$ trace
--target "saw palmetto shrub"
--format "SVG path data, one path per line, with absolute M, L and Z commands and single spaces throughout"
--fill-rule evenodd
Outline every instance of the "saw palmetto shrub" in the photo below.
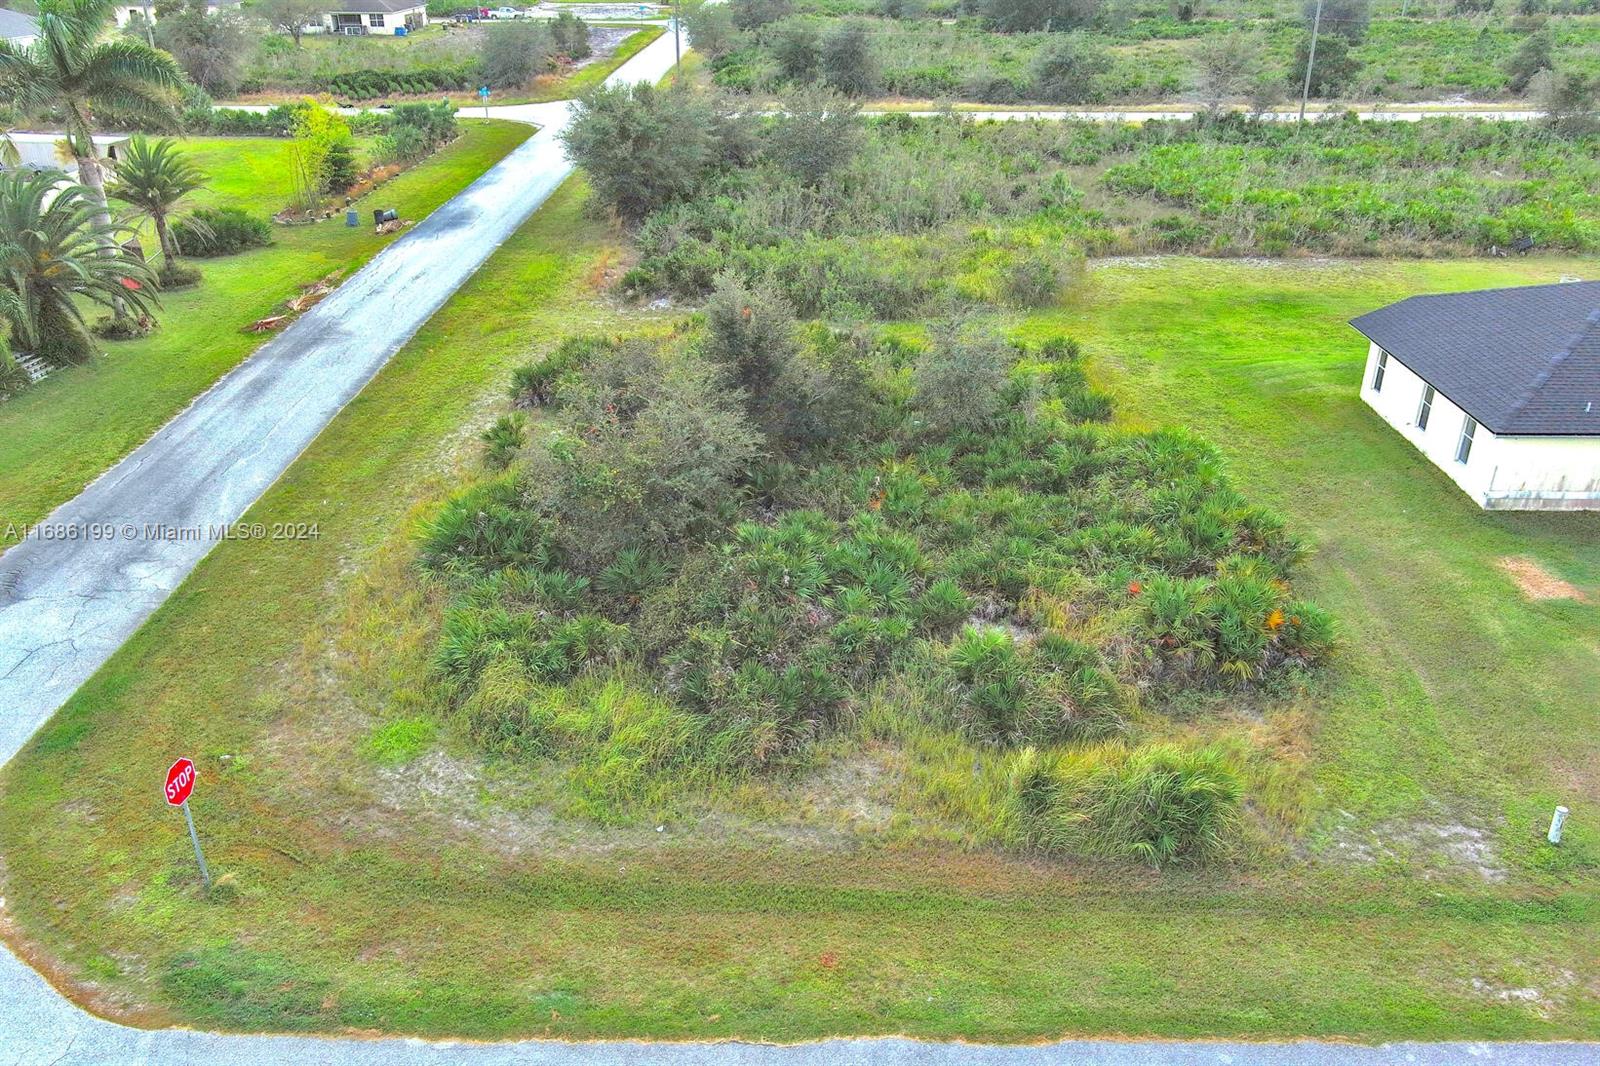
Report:
M 485 753 L 565 765 L 569 809 L 608 821 L 664 796 L 667 779 L 723 781 L 802 765 L 811 747 L 860 721 L 868 700 L 897 692 L 910 715 L 978 750 L 1041 760 L 1035 782 L 1016 791 L 991 779 L 992 838 L 1021 847 L 1166 862 L 1203 858 L 1222 851 L 1238 808 L 1238 777 L 1214 752 L 1139 740 L 1148 714 L 1206 691 L 1220 698 L 1290 679 L 1327 655 L 1333 634 L 1327 615 L 1293 596 L 1291 580 L 1302 550 L 1274 516 L 1249 504 L 1228 483 L 1214 449 L 1181 431 L 1130 432 L 1108 425 L 1110 401 L 1090 388 L 1078 345 L 1063 337 L 1021 347 L 959 319 L 938 325 L 925 340 L 800 324 L 778 292 L 728 274 L 697 322 L 664 337 L 565 342 L 538 375 L 519 370 L 513 397 L 542 407 L 553 432 L 514 457 L 507 473 L 462 490 L 424 528 L 420 559 L 446 599 L 433 669 L 448 715 Z M 785 385 L 802 365 L 821 396 L 847 382 L 854 413 L 811 435 L 788 429 L 811 400 Z

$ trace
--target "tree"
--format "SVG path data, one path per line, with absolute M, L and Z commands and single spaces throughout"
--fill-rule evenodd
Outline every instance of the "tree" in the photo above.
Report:
M 270 27 L 291 37 L 295 47 L 299 49 L 306 27 L 320 24 L 328 6 L 320 0 L 258 0 L 254 10 Z
M 1345 88 L 1360 68 L 1360 63 L 1349 51 L 1349 47 L 1344 38 L 1335 34 L 1319 38 L 1309 85 L 1309 94 L 1313 97 L 1335 96 Z M 1294 65 L 1289 70 L 1288 81 L 1297 92 L 1301 89 L 1309 57 L 1310 35 L 1306 34 L 1299 42 Z
M 312 212 L 320 206 L 324 194 L 347 160 L 354 160 L 350 152 L 351 133 L 345 118 L 336 111 L 309 97 L 294 108 L 292 157 L 294 168 L 293 177 L 296 202 L 303 211 Z
M 785 79 L 797 83 L 810 82 L 816 78 L 821 55 L 820 38 L 814 26 L 806 22 L 794 21 L 783 24 L 776 30 L 770 47 L 770 51 Z
M 174 141 L 169 138 L 152 141 L 142 135 L 134 137 L 125 147 L 122 159 L 116 164 L 115 177 L 108 190 L 112 197 L 130 205 L 135 217 L 149 219 L 155 229 L 163 260 L 163 273 L 170 275 L 177 265 L 180 251 L 169 230 L 168 220 L 185 198 L 205 186 L 206 176 L 192 163 L 176 150 Z
M 79 184 L 60 186 L 62 176 L 59 171 L 27 172 L 0 173 L 0 284 L 17 297 L 0 305 L 11 325 L 13 337 L 25 348 L 58 362 L 79 362 L 93 351 L 79 300 L 119 309 L 126 303 L 143 315 L 156 306 L 155 277 L 147 264 L 123 251 L 117 244 L 118 228 L 103 217 L 105 209 L 91 189 Z
M 1600 90 L 1600 83 L 1590 81 L 1578 76 L 1547 68 L 1535 75 L 1529 85 L 1529 93 L 1538 109 L 1543 112 L 1550 125 L 1562 134 L 1573 135 L 1593 131 L 1600 123 L 1596 115 L 1596 97 Z
M 1321 8 L 1320 25 L 1321 33 L 1337 35 L 1352 44 L 1359 43 L 1364 37 L 1370 22 L 1369 0 L 1304 0 L 1302 11 L 1308 32 L 1316 20 L 1316 10 L 1320 1 Z M 1299 69 L 1304 70 L 1303 61 Z
M 1229 100 L 1250 95 L 1261 79 L 1263 42 L 1251 34 L 1235 32 L 1212 35 L 1202 38 L 1194 53 L 1199 97 L 1211 114 L 1216 115 Z
M 772 120 L 765 134 L 765 153 L 781 174 L 796 176 L 803 184 L 819 186 L 833 171 L 853 158 L 861 148 L 863 136 L 859 102 L 825 88 L 809 88 L 792 94 L 785 100 L 782 114 Z
M 207 0 L 188 0 L 176 11 L 163 15 L 153 28 L 156 44 L 174 56 L 195 83 L 211 93 L 226 94 L 235 90 L 240 82 L 249 32 L 242 17 L 235 11 L 227 9 L 208 11 Z
M 708 59 L 714 61 L 734 50 L 737 34 L 730 6 L 724 3 L 702 3 L 686 6 L 683 21 L 691 45 Z
M 585 59 L 592 53 L 587 24 L 568 11 L 562 11 L 549 24 L 553 39 L 555 51 L 574 61 Z
M 488 85 L 510 89 L 526 85 L 535 75 L 548 70 L 555 50 L 554 40 L 548 27 L 534 21 L 513 21 L 503 26 L 491 26 L 484 30 L 480 47 L 480 60 L 484 77 Z
M 583 93 L 574 104 L 572 118 L 561 136 L 569 156 L 586 171 L 597 198 L 627 222 L 637 223 L 659 207 L 692 197 L 711 175 L 749 155 L 748 116 L 729 110 L 721 100 L 688 91 L 676 84 L 667 90 L 641 83 L 612 86 L 599 85 Z
M 1542 29 L 1526 37 L 1518 48 L 1507 60 L 1504 68 L 1508 81 L 1508 88 L 1514 93 L 1524 93 L 1533 79 L 1540 71 L 1554 69 L 1553 42 L 1549 31 Z
M 580 377 L 560 390 L 562 432 L 536 461 L 530 483 L 539 486 L 564 556 L 582 573 L 599 570 L 625 548 L 660 554 L 691 536 L 712 530 L 732 509 L 739 481 L 761 449 L 761 436 L 747 420 L 736 395 L 723 384 L 721 371 L 691 354 L 658 348 L 636 340 L 597 357 Z
M 794 11 L 792 0 L 731 0 L 729 6 L 731 10 L 733 23 L 738 29 L 754 31 L 788 17 Z
M 1110 56 L 1078 35 L 1070 35 L 1051 42 L 1037 53 L 1032 66 L 1032 92 L 1038 99 L 1060 103 L 1089 103 L 1099 98 L 1098 79 L 1110 69 Z
M 865 96 L 876 90 L 879 80 L 877 63 L 871 48 L 870 33 L 864 21 L 852 20 L 837 25 L 824 36 L 820 44 L 819 63 L 823 78 L 828 86 L 847 96 Z
M 76 161 L 79 178 L 97 207 L 94 231 L 108 256 L 116 254 L 117 242 L 105 190 L 104 173 L 92 139 L 94 108 L 110 109 L 142 126 L 158 128 L 177 121 L 176 99 L 184 84 L 183 72 L 171 56 L 139 42 L 126 40 L 100 41 L 114 10 L 114 0 L 41 0 L 38 39 L 25 49 L 0 40 L 0 85 L 23 112 L 60 111 L 63 115 L 67 143 Z
M 1099 12 L 1100 0 L 979 0 L 978 7 L 984 21 L 991 29 L 1008 33 L 1070 30 L 1088 25 Z
M 922 425 L 940 435 L 980 427 L 989 422 L 998 410 L 1009 370 L 1017 355 L 997 332 L 956 322 L 936 326 L 929 349 L 920 355 L 913 368 L 913 406 Z

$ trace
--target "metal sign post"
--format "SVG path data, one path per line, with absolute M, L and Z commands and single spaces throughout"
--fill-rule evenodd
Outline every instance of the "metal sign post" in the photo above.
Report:
M 178 806 L 182 809 L 203 881 L 207 891 L 211 886 L 211 880 L 188 803 L 196 782 L 196 772 L 192 759 L 180 758 L 169 769 L 163 791 L 164 797 L 170 806 Z
M 209 872 L 201 847 L 187 799 L 180 805 L 186 820 L 188 830 L 205 887 L 209 890 L 211 883 Z
M 489 117 L 488 108 L 489 110 L 490 87 L 486 84 L 479 88 L 479 95 L 483 103 L 485 120 Z

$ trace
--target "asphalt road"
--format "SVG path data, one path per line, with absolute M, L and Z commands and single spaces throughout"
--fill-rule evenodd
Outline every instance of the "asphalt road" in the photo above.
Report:
M 540 123 L 540 130 L 463 191 L 381 252 L 324 300 L 277 335 L 126 458 L 45 519 L 28 537 L 0 555 L 0 762 L 8 760 L 56 708 L 114 652 L 218 542 L 219 531 L 236 521 L 450 295 L 536 210 L 573 170 L 556 137 L 568 119 L 566 103 L 516 107 L 514 118 Z M 673 64 L 672 40 L 661 37 L 612 75 L 611 81 L 658 80 Z
M 0 762 L 8 761 L 33 733 L 141 624 L 217 542 L 215 531 L 236 521 L 409 338 L 572 171 L 556 139 L 568 116 L 560 103 L 492 108 L 492 116 L 539 123 L 541 131 L 398 241 L 218 383 L 132 454 L 44 521 L 38 535 L 0 554 Z M 407 1066 L 530 1064 L 561 1066 L 648 1062 L 688 1066 L 789 1066 L 923 1063 L 1010 1066 L 1069 1063 L 1153 1066 L 1375 1066 L 1399 1063 L 1439 1066 L 1467 1061 L 1526 1066 L 1600 1063 L 1595 1044 L 1402 1044 L 1373 1047 L 1317 1043 L 1271 1044 L 1072 1041 L 1024 1047 L 930 1044 L 901 1039 L 841 1040 L 785 1047 L 741 1043 L 681 1044 L 520 1042 L 501 1044 L 236 1035 L 130 1028 L 91 1016 L 60 996 L 43 978 L 7 951 L 0 951 L 0 1066 L 203 1063 L 212 1066 L 272 1063 Z M 663 36 L 618 70 L 610 81 L 657 80 L 673 63 L 673 41 Z

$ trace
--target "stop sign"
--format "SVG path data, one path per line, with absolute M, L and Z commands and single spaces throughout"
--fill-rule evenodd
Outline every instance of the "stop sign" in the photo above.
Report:
M 164 793 L 167 802 L 173 806 L 182 805 L 191 796 L 195 781 L 195 766 L 189 758 L 181 758 L 172 765 L 167 774 Z

